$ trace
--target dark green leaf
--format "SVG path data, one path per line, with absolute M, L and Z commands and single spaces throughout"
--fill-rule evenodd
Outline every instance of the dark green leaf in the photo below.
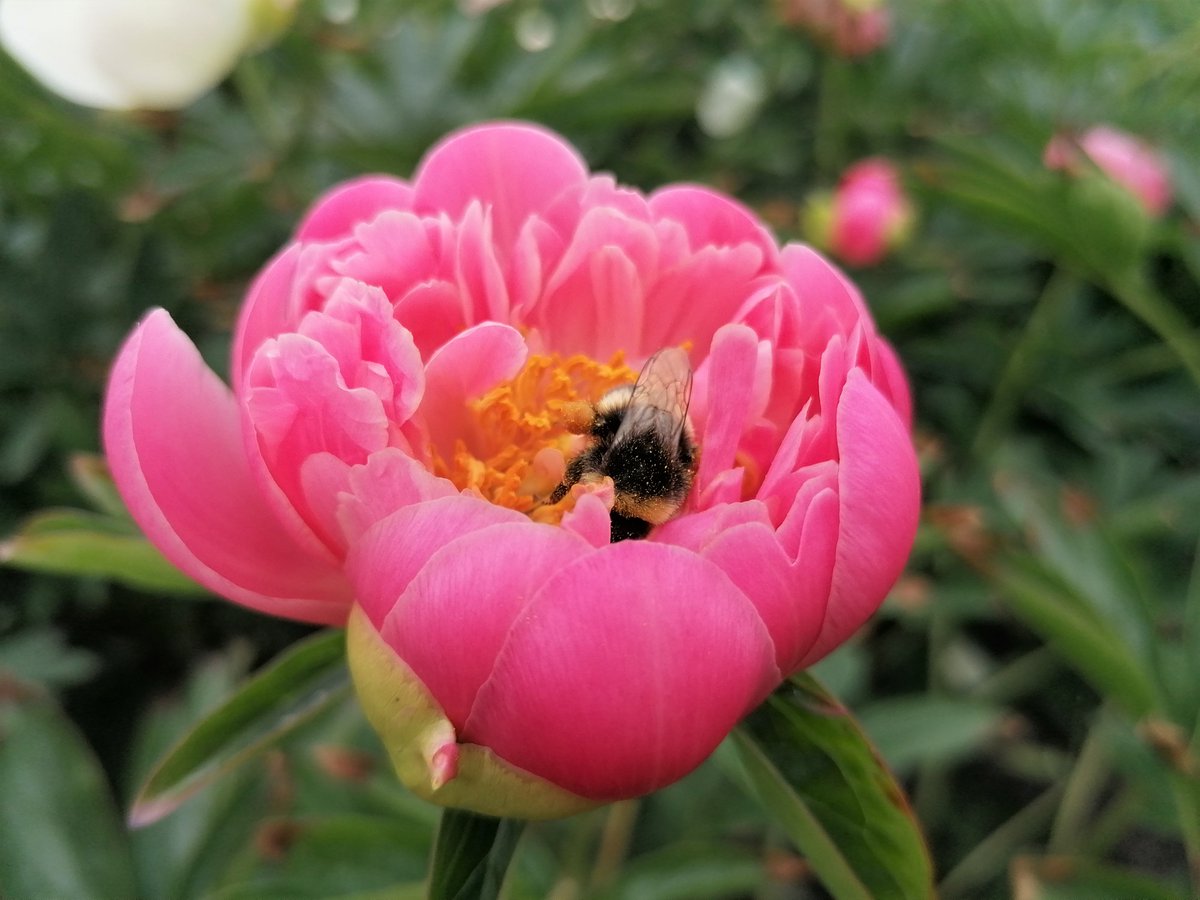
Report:
M 0 682 L 0 807 L 0 895 L 13 898 L 71 898 L 104 900 L 136 896 L 136 885 L 129 847 L 116 807 L 99 764 L 77 730 L 52 702 L 28 691 L 15 682 Z
M 129 816 L 134 826 L 151 823 L 172 811 L 188 797 L 268 747 L 350 692 L 349 677 L 344 664 L 344 637 L 341 631 L 329 630 L 300 642 L 255 676 L 209 717 L 200 723 L 161 760 L 139 792 Z
M 932 866 L 925 842 L 901 789 L 847 710 L 812 677 L 802 673 L 783 685 L 734 732 L 734 744 L 750 788 L 791 837 L 829 891 L 839 900 L 878 898 L 919 898 L 932 896 Z

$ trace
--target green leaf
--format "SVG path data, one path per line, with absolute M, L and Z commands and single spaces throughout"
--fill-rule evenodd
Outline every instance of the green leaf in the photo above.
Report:
M 328 630 L 295 645 L 249 681 L 210 716 L 193 728 L 158 764 L 140 790 L 128 818 L 135 827 L 157 821 L 195 793 L 275 743 L 350 692 L 349 676 L 344 663 L 344 634 L 339 630 Z
M 255 829 L 268 813 L 271 795 L 279 789 L 267 776 L 266 766 L 250 763 L 240 768 L 162 820 L 130 833 L 142 896 L 148 900 L 172 900 L 208 896 L 231 870 L 237 870 L 239 852 L 252 845 Z M 142 782 L 157 762 L 190 728 L 227 699 L 246 676 L 252 651 L 248 645 L 238 642 L 222 654 L 211 656 L 193 669 L 182 689 L 152 706 L 139 723 L 130 753 L 129 782 L 135 786 Z
M 755 895 L 767 882 L 767 874 L 761 858 L 757 853 L 716 842 L 689 842 L 670 845 L 652 853 L 636 857 L 625 866 L 620 877 L 613 886 L 596 895 L 595 900 L 698 900 Z
M 1054 647 L 1100 692 L 1111 697 L 1137 718 L 1157 707 L 1155 686 L 1121 638 L 1108 627 L 1065 585 L 1040 569 L 1034 560 L 1017 559 L 997 569 L 995 580 L 1018 615 Z
M 1143 874 L 1064 857 L 1049 857 L 1038 859 L 1030 857 L 1016 857 L 1011 866 L 1013 896 L 1043 900 L 1128 900 L 1133 897 L 1142 900 L 1184 900 L 1189 895 L 1181 888 L 1173 888 Z
M 114 482 L 105 457 L 97 454 L 77 453 L 70 458 L 69 472 L 72 482 L 99 511 L 116 518 L 128 519 L 128 512 Z
M 343 898 L 367 896 L 391 890 L 399 891 L 421 883 L 429 852 L 429 833 L 413 828 L 410 823 L 374 816 L 350 815 L 310 816 L 271 820 L 265 823 L 259 834 L 274 834 L 273 847 L 268 859 L 260 861 L 253 874 L 216 892 L 217 898 Z M 424 887 L 416 896 L 424 898 Z
M 185 594 L 203 593 L 203 589 L 172 566 L 153 545 L 135 531 L 127 521 L 76 510 L 46 510 L 27 519 L 16 534 L 0 544 L 0 562 L 20 568 L 63 575 L 100 577 L 115 580 L 145 591 Z
M 79 732 L 52 702 L 11 682 L 0 684 L 5 699 L 0 700 L 0 890 L 0 895 L 16 898 L 55 897 L 104 900 L 137 895 L 131 854 L 116 807 L 99 764 Z
M 903 792 L 848 711 L 809 674 L 794 676 L 743 722 L 732 738 L 745 778 L 754 794 L 787 832 L 836 900 L 869 900 L 873 898 L 916 898 L 933 896 L 932 866 L 925 843 Z
M 100 665 L 99 659 L 89 651 L 68 645 L 60 631 L 51 626 L 24 629 L 0 641 L 0 672 L 13 673 L 19 680 L 58 686 L 72 685 L 85 681 L 95 674 Z
M 863 707 L 860 712 L 861 725 L 889 764 L 897 770 L 906 771 L 923 762 L 943 763 L 964 755 L 979 744 L 994 730 L 1002 714 L 999 708 L 977 702 L 925 695 L 916 695 L 884 699 Z
M 448 808 L 443 811 L 434 848 L 430 874 L 429 900 L 497 900 L 506 871 L 524 827 L 524 821 L 509 819 L 498 819 L 463 810 Z

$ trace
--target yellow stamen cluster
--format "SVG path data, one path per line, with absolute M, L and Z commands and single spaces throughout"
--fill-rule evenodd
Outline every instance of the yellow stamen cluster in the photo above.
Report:
M 434 452 L 433 472 L 449 479 L 461 490 L 469 490 L 498 505 L 525 512 L 538 521 L 557 523 L 574 500 L 569 496 L 552 507 L 544 502 L 563 478 L 564 461 L 580 448 L 577 434 L 584 429 L 580 412 L 610 389 L 635 382 L 637 373 L 624 363 L 624 354 L 618 351 L 607 364 L 579 355 L 564 358 L 557 354 L 531 356 L 521 371 L 512 379 L 469 403 L 472 419 L 468 433 L 459 438 L 449 460 Z

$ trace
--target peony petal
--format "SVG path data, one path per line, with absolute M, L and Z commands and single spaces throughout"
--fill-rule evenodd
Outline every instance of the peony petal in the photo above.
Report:
M 525 363 L 529 351 L 520 332 L 510 326 L 493 322 L 485 322 L 458 334 L 435 352 L 427 363 L 425 394 L 421 409 L 428 427 L 430 440 L 448 456 L 453 449 L 455 439 L 468 434 L 466 401 L 480 396 L 493 387 L 514 377 Z
M 472 202 L 467 208 L 457 233 L 456 258 L 457 274 L 464 307 L 468 312 L 468 321 L 474 323 L 489 320 L 503 322 L 510 321 L 510 300 L 502 268 L 497 257 L 491 215 L 479 202 Z
M 367 718 L 381 736 L 400 780 L 418 796 L 435 803 L 473 810 L 484 815 L 531 819 L 555 818 L 581 812 L 597 805 L 503 762 L 488 747 L 456 743 L 454 729 L 427 688 L 381 638 L 361 608 L 355 607 L 350 617 L 347 632 L 348 661 L 360 703 Z
M 746 326 L 731 324 L 723 327 L 715 334 L 706 362 L 705 384 L 708 388 L 703 399 L 704 426 L 699 440 L 702 450 L 695 488 L 702 493 L 719 473 L 733 467 L 740 439 L 752 411 L 758 358 L 758 340 L 753 331 Z
M 799 299 L 803 316 L 820 322 L 831 317 L 841 334 L 847 334 L 860 322 L 871 322 L 864 302 L 856 287 L 829 260 L 807 245 L 791 243 L 783 248 L 780 259 L 784 273 Z M 831 334 L 826 332 L 823 341 L 816 335 L 809 338 L 811 346 L 822 346 Z
M 495 525 L 460 536 L 437 550 L 405 589 L 381 629 L 381 635 L 431 691 L 456 729 L 462 729 L 479 689 L 491 672 L 496 658 L 515 619 L 546 580 L 592 548 L 574 533 L 526 521 Z
M 296 231 L 296 239 L 300 241 L 330 241 L 349 235 L 356 225 L 368 222 L 386 210 L 410 210 L 413 202 L 413 190 L 406 182 L 389 176 L 374 175 L 357 178 L 340 184 L 324 195 L 319 202 L 310 209 Z
M 109 382 L 104 413 L 104 441 L 113 476 L 134 517 L 151 541 L 181 570 L 215 592 L 244 605 L 279 616 L 329 624 L 343 623 L 353 597 L 341 572 L 304 552 L 286 533 L 259 492 L 244 453 L 239 411 L 230 392 L 204 363 L 196 349 L 162 309 L 149 314 L 129 338 L 117 358 Z
M 611 523 L 610 508 L 595 493 L 583 493 L 577 500 L 573 509 L 567 512 L 563 517 L 561 525 L 563 529 L 576 533 L 594 547 L 607 546 L 611 540 Z
M 849 373 L 837 412 L 840 512 L 838 545 L 827 614 L 818 640 L 805 656 L 804 665 L 811 665 L 851 635 L 877 608 L 903 570 L 915 536 L 920 502 L 919 472 L 910 436 L 888 401 L 859 369 Z
M 394 309 L 395 318 L 409 330 L 423 358 L 428 359 L 444 344 L 466 327 L 466 318 L 461 293 L 456 286 L 444 281 L 431 281 L 414 287 L 395 302 Z
M 872 381 L 891 402 L 894 408 L 907 429 L 912 430 L 912 399 L 907 377 L 900 361 L 893 347 L 884 338 L 875 338 L 874 347 L 878 362 L 877 371 L 872 372 Z
M 339 530 L 349 543 L 355 542 L 372 525 L 403 507 L 433 499 L 457 495 L 458 491 L 449 480 L 436 476 L 402 450 L 390 447 L 371 455 L 366 465 L 349 467 L 337 460 L 344 469 L 336 513 Z
M 736 722 L 779 681 L 770 638 L 752 605 L 715 565 L 686 550 L 654 542 L 628 541 L 588 553 L 549 579 L 517 619 L 461 735 L 464 739 L 489 746 L 504 760 L 582 796 L 606 800 L 646 793 L 682 777 L 711 753 Z M 702 698 L 702 702 L 681 702 L 681 698 Z
M 478 201 L 490 210 L 494 237 L 498 247 L 510 247 L 526 219 L 565 191 L 582 186 L 587 180 L 587 165 L 572 147 L 552 132 L 532 125 L 510 123 L 477 126 L 460 131 L 441 142 L 429 152 L 414 178 L 415 194 L 414 206 L 420 212 L 445 213 L 454 218 L 461 216 L 471 202 Z
M 780 547 L 771 528 L 765 523 L 748 523 L 723 532 L 704 550 L 703 556 L 717 565 L 743 592 L 754 605 L 772 638 L 775 649 L 775 663 L 782 673 L 790 672 L 803 653 L 816 640 L 824 617 L 826 594 L 814 597 L 796 585 L 807 576 L 803 558 L 795 568 L 791 565 Z M 832 548 L 836 534 L 835 530 L 828 541 Z M 825 570 L 827 574 L 832 568 L 832 556 Z
M 245 372 L 258 348 L 265 342 L 294 327 L 300 321 L 300 312 L 293 303 L 297 265 L 301 251 L 299 245 L 291 245 L 272 260 L 253 282 L 241 310 L 235 332 L 231 357 L 232 381 L 235 391 L 240 394 Z
M 380 628 L 399 597 L 433 554 L 451 541 L 469 532 L 504 523 L 530 523 L 524 515 L 468 495 L 454 495 L 404 507 L 371 526 L 352 547 L 346 561 L 346 570 L 355 590 L 357 600 L 376 627 Z
M 745 244 L 755 245 L 761 250 L 763 263 L 774 260 L 777 254 L 775 240 L 752 212 L 729 197 L 706 188 L 690 185 L 668 187 L 652 194 L 648 201 L 650 209 L 656 218 L 670 219 L 684 225 L 694 251 L 706 246 L 729 247 Z

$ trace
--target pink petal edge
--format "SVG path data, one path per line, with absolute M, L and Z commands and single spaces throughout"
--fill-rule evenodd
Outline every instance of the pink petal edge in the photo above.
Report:
M 269 614 L 323 624 L 343 624 L 354 598 L 341 571 L 309 556 L 291 541 L 259 494 L 244 454 L 238 407 L 229 390 L 206 365 L 195 348 L 163 309 L 150 312 L 127 340 L 114 362 L 106 395 L 103 427 L 104 443 L 115 482 L 139 526 L 172 563 L 201 584 L 235 602 Z

